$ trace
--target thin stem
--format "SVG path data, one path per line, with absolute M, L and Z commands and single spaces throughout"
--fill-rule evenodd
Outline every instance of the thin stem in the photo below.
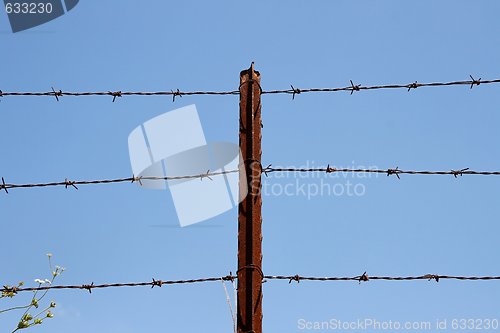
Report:
M 222 278 L 221 280 L 224 290 L 226 297 L 227 302 L 229 306 L 231 318 L 233 322 L 233 331 L 235 326 L 236 328 L 235 318 L 231 302 L 229 295 L 229 294 L 226 287 L 225 282 Z
M 43 313 L 47 311 L 53 307 L 49 306 L 34 316 L 33 319 L 35 319 Z
M 19 306 L 3 310 L 0 310 L 0 313 L 9 312 L 7 311 L 22 309 L 29 307 L 31 305 L 28 305 L 24 306 Z

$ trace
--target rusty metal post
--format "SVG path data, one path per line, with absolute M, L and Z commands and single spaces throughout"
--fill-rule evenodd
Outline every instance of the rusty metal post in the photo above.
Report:
M 237 319 L 237 333 L 262 333 L 262 327 L 262 234 L 261 230 L 262 222 L 261 208 L 262 204 L 261 191 L 261 99 L 260 74 L 254 69 L 253 62 L 250 68 L 240 72 L 240 148 L 246 172 L 239 172 L 240 196 L 246 187 L 248 193 L 239 204 L 238 213 L 238 262 Z

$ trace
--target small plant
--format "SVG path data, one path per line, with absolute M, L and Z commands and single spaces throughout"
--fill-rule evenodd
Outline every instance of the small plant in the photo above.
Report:
M 52 310 L 56 307 L 56 303 L 52 301 L 45 306 L 42 306 L 43 301 L 49 290 L 48 288 L 44 290 L 35 290 L 29 304 L 18 306 L 8 308 L 0 311 L 0 315 L 5 312 L 19 310 L 24 311 L 17 325 L 11 333 L 34 326 L 42 324 L 45 319 L 54 317 Z M 51 259 L 52 253 L 47 254 L 51 275 L 51 279 L 35 279 L 34 282 L 38 284 L 38 288 L 45 285 L 49 286 L 52 285 L 56 278 L 65 270 L 63 267 L 57 266 L 53 267 Z M 24 286 L 24 282 L 20 282 L 14 287 L 4 284 L 0 298 L 14 298 L 17 294 L 17 289 Z M 30 313 L 32 312 L 36 313 L 33 315 Z

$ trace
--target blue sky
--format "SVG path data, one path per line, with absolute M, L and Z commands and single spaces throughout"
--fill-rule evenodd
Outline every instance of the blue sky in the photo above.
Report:
M 363 85 L 464 80 L 470 75 L 492 80 L 500 77 L 500 3 L 492 1 L 360 1 L 212 2 L 169 2 L 83 1 L 69 13 L 42 26 L 20 33 L 11 33 L 6 13 L 0 15 L 0 89 L 4 91 L 48 91 L 52 87 L 66 91 L 167 90 L 232 90 L 238 88 L 239 72 L 254 61 L 262 76 L 263 89 L 347 86 L 350 80 Z M 265 195 L 263 207 L 263 266 L 265 274 L 338 275 L 419 275 L 423 274 L 498 275 L 499 193 L 500 179 L 493 176 L 423 176 L 379 177 L 289 178 L 268 177 L 267 184 L 328 184 L 346 187 L 347 180 L 364 188 L 363 196 L 333 195 Z M 49 276 L 45 254 L 51 251 L 54 262 L 68 268 L 58 282 L 68 284 L 142 281 L 226 275 L 237 268 L 237 210 L 232 210 L 195 227 L 180 228 L 169 192 L 143 190 L 129 184 L 80 187 L 79 191 L 61 188 L 19 189 L 0 194 L 1 228 L 1 284 Z M 464 168 L 483 170 L 500 170 L 498 139 L 500 94 L 498 85 L 482 85 L 471 90 L 467 86 L 400 90 L 304 94 L 263 96 L 263 164 L 277 166 L 372 166 L 382 168 L 445 170 Z M 111 97 L 62 97 L 59 102 L 47 97 L 3 97 L 0 103 L 0 174 L 10 183 L 129 177 L 131 172 L 126 138 L 135 127 L 162 113 L 191 104 L 197 105 L 207 140 L 238 142 L 238 96 L 185 96 L 172 103 L 171 97 L 122 97 L 112 104 Z M 299 319 L 310 321 L 373 319 L 384 321 L 432 321 L 459 318 L 499 318 L 500 284 L 496 282 L 394 282 L 372 281 L 365 283 L 268 281 L 264 286 L 264 330 L 268 332 L 297 332 Z M 39 332 L 165 332 L 232 331 L 231 319 L 221 283 L 193 285 L 95 290 L 91 295 L 81 291 L 53 291 L 48 295 L 59 304 L 54 319 L 35 329 Z M 16 317 L 1 316 L 0 331 L 13 327 Z M 1 308 L 11 304 L 2 299 Z

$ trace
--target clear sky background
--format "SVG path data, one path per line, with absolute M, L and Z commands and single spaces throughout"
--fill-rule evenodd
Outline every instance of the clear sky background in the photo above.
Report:
M 0 88 L 4 91 L 49 91 L 51 86 L 65 91 L 168 90 L 237 90 L 240 71 L 254 61 L 262 76 L 263 89 L 347 86 L 350 80 L 364 85 L 463 80 L 470 78 L 496 79 L 500 77 L 500 3 L 495 1 L 293 1 L 264 2 L 138 1 L 83 1 L 65 16 L 23 33 L 11 33 L 6 13 L 0 14 Z M 401 176 L 401 180 L 384 176 L 298 177 L 266 178 L 266 184 L 355 184 L 364 188 L 364 195 L 266 195 L 263 199 L 263 267 L 266 274 L 326 276 L 385 275 L 449 274 L 454 275 L 499 275 L 498 252 L 500 179 L 493 176 Z M 141 281 L 220 276 L 237 271 L 237 213 L 235 209 L 196 226 L 180 228 L 169 192 L 144 190 L 128 183 L 102 186 L 80 186 L 79 190 L 59 188 L 16 189 L 0 194 L 0 283 L 7 284 L 49 277 L 45 253 L 52 252 L 54 262 L 67 268 L 58 283 L 76 284 Z M 467 86 L 373 91 L 305 94 L 263 96 L 263 165 L 300 167 L 304 165 L 443 170 L 458 169 L 499 170 L 500 86 L 482 85 L 471 90 Z M 196 104 L 208 141 L 238 142 L 238 96 L 184 96 L 173 103 L 170 97 L 122 97 L 115 101 L 108 97 L 31 97 L 2 97 L 0 104 L 0 174 L 10 183 L 22 183 L 124 177 L 132 175 L 126 138 L 134 128 L 152 117 L 185 105 Z M 500 282 L 447 281 L 433 282 L 306 282 L 269 281 L 264 284 L 264 331 L 269 332 L 297 332 L 299 319 L 310 321 L 371 319 L 399 321 L 430 321 L 459 318 L 500 318 Z M 51 291 L 48 297 L 58 302 L 55 318 L 32 330 L 38 332 L 232 332 L 231 318 L 221 282 L 192 285 L 106 289 L 89 292 L 74 290 Z M 16 326 L 17 316 L 0 316 L 0 332 Z M 21 301 L 27 294 L 11 301 L 1 300 L 0 309 Z

